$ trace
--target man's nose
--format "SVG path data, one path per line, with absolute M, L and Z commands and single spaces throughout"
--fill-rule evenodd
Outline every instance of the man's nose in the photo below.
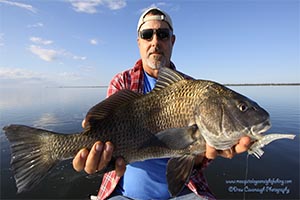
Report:
M 158 35 L 154 34 L 153 35 L 151 42 L 152 46 L 158 46 L 160 42 L 160 41 L 157 36 Z

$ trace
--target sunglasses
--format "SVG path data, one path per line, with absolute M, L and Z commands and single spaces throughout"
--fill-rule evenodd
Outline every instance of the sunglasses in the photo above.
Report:
M 166 28 L 161 28 L 163 29 L 145 29 L 139 32 L 139 37 L 146 40 L 152 40 L 153 36 L 153 34 L 157 34 L 156 35 L 159 40 L 165 40 L 169 38 L 172 34 L 172 31 L 171 30 Z

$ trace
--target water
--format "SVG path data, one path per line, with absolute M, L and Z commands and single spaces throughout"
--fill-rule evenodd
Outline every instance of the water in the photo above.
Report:
M 253 99 L 268 111 L 271 117 L 272 127 L 267 133 L 292 133 L 297 135 L 294 140 L 281 140 L 275 141 L 264 148 L 265 154 L 259 159 L 250 155 L 248 159 L 246 154 L 238 155 L 231 160 L 219 158 L 213 161 L 206 171 L 206 175 L 210 186 L 212 190 L 219 199 L 300 199 L 299 188 L 299 183 L 300 179 L 299 174 L 299 152 L 300 112 L 300 87 L 278 87 L 234 87 L 235 90 Z
M 247 161 L 247 154 L 236 155 L 233 159 L 216 158 L 205 171 L 211 189 L 219 199 L 300 199 L 299 188 L 300 179 L 299 174 L 299 149 L 300 119 L 300 86 L 252 87 L 231 87 L 256 101 L 270 113 L 273 126 L 268 133 L 292 133 L 298 136 L 293 140 L 282 140 L 274 142 L 264 148 L 265 153 L 260 160 L 250 155 Z M 81 122 L 89 108 L 101 100 L 105 98 L 106 89 L 97 88 L 45 88 L 41 89 L 0 89 L 0 127 L 13 123 L 23 124 L 65 133 L 69 133 L 81 131 Z M 100 177 L 87 179 L 85 174 L 75 172 L 71 166 L 71 161 L 62 162 L 34 191 L 24 194 L 16 194 L 16 189 L 12 173 L 10 169 L 10 151 L 7 141 L 1 129 L 0 135 L 1 155 L 1 178 L 0 187 L 1 199 L 59 199 L 87 199 L 90 194 L 96 194 L 100 183 Z

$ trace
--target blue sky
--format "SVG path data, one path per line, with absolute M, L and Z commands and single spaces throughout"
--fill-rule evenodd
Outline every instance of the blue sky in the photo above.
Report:
M 274 82 L 279 83 L 300 82 L 299 37 L 299 0 L 190 0 L 185 1 L 175 0 L 156 1 L 104 0 L 29 0 L 25 1 L 17 0 L 0 0 L 0 87 L 33 85 L 40 86 L 73 85 L 107 85 L 114 74 L 132 67 L 139 58 L 139 53 L 136 41 L 137 37 L 136 29 L 138 18 L 142 11 L 151 6 L 157 6 L 167 11 L 172 17 L 176 39 L 172 59 L 178 69 L 198 79 L 208 79 L 223 83 L 259 83 Z

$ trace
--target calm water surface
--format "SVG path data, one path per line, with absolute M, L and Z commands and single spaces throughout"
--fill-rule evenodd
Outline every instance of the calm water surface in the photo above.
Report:
M 231 87 L 235 90 L 249 97 L 257 102 L 271 114 L 272 127 L 267 133 L 292 133 L 298 136 L 293 140 L 282 140 L 274 142 L 264 148 L 265 153 L 260 160 L 245 153 L 237 156 L 230 160 L 222 158 L 215 159 L 205 172 L 211 189 L 219 199 L 300 199 L 299 188 L 300 179 L 299 174 L 299 154 L 300 114 L 300 87 L 296 86 L 252 87 Z M 0 127 L 14 123 L 27 125 L 65 133 L 71 133 L 81 131 L 81 122 L 89 108 L 101 100 L 105 98 L 106 89 L 96 88 L 84 89 L 76 88 L 45 88 L 41 89 L 0 89 Z M 10 150 L 7 141 L 1 129 L 0 135 L 1 155 L 1 178 L 0 187 L 1 199 L 68 199 L 87 199 L 90 194 L 96 194 L 100 183 L 100 176 L 89 180 L 84 173 L 77 173 L 73 171 L 70 161 L 63 162 L 54 169 L 34 191 L 24 194 L 16 195 L 16 189 L 10 166 Z

